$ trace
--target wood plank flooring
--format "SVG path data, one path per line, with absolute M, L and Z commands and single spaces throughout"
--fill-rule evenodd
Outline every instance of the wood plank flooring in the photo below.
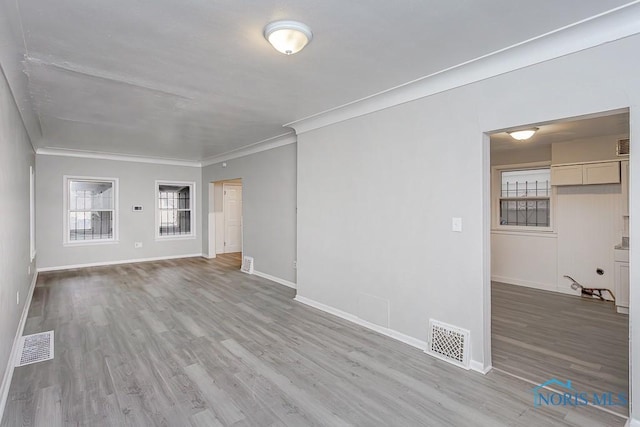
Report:
M 554 378 L 564 381 L 571 380 L 576 389 L 588 392 L 629 392 L 629 359 L 628 338 L 629 334 L 628 315 L 617 313 L 612 303 L 604 303 L 596 300 L 566 295 L 501 283 L 492 283 L 492 363 L 494 367 L 538 383 Z M 628 414 L 628 406 L 610 408 L 624 415 Z
M 483 375 L 439 361 L 414 348 L 293 301 L 295 290 L 239 272 L 239 256 L 222 256 L 214 260 L 186 259 L 45 273 L 39 277 L 24 334 L 55 329 L 55 359 L 16 369 L 1 426 L 422 426 L 622 426 L 625 419 L 588 407 L 556 407 L 534 408 L 531 385 L 496 371 Z

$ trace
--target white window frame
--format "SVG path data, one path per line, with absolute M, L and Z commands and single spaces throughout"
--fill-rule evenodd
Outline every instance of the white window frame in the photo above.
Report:
M 65 175 L 63 178 L 63 246 L 85 246 L 107 244 L 114 244 L 119 243 L 119 182 L 118 178 L 108 177 L 80 176 L 73 176 Z M 112 182 L 114 192 L 113 207 L 113 234 L 112 238 L 106 239 L 80 240 L 70 240 L 69 231 L 69 215 L 70 211 L 69 206 L 70 181 L 82 181 L 105 182 Z
M 491 171 L 492 215 L 492 230 L 496 231 L 538 233 L 547 234 L 554 233 L 555 219 L 556 193 L 556 187 L 551 185 L 551 192 L 549 197 L 550 223 L 549 227 L 519 226 L 500 224 L 501 177 L 501 172 L 520 171 L 531 169 L 536 169 L 551 168 L 551 162 L 536 162 L 534 163 L 504 165 L 492 166 Z
M 36 222 L 35 213 L 35 174 L 33 166 L 29 166 L 30 193 L 30 261 L 33 262 L 35 258 L 36 254 L 35 220 Z
M 171 240 L 175 240 L 196 239 L 196 182 L 194 181 L 155 180 L 155 185 L 155 239 L 160 241 Z M 191 226 L 191 230 L 189 234 L 173 235 L 160 236 L 160 221 L 159 192 L 159 186 L 161 185 L 190 186 L 190 208 L 191 216 L 190 220 Z

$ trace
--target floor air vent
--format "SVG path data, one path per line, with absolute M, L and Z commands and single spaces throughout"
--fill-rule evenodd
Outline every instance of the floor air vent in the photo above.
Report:
M 469 331 L 434 320 L 430 318 L 429 325 L 428 345 L 426 352 L 431 355 L 438 358 L 469 370 L 469 357 L 470 335 Z
M 242 263 L 241 270 L 242 271 L 249 274 L 253 274 L 254 272 L 254 257 L 244 256 L 243 259 Z
M 16 367 L 23 366 L 38 362 L 49 360 L 54 358 L 54 330 L 46 332 L 23 336 L 20 340 L 19 349 L 19 359 L 16 364 Z

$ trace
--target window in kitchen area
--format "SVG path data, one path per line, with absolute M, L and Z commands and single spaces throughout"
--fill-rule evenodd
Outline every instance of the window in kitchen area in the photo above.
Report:
M 531 169 L 507 169 L 499 170 L 498 224 L 499 228 L 516 227 L 542 229 L 551 227 L 551 200 L 550 167 Z

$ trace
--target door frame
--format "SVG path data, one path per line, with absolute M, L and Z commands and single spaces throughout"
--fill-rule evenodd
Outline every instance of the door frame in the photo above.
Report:
M 482 324 L 483 362 L 482 372 L 486 374 L 492 369 L 492 354 L 491 335 L 492 329 L 491 312 L 491 236 L 492 220 L 490 142 L 490 135 L 498 130 L 482 132 L 482 189 L 483 193 L 482 202 L 482 276 L 483 280 L 482 297 L 482 306 L 483 320 Z M 629 408 L 628 416 L 632 426 L 640 426 L 636 419 L 637 410 L 633 411 L 634 403 L 640 403 L 639 393 L 634 393 L 634 383 L 640 383 L 640 369 L 633 369 L 634 361 L 640 353 L 640 340 L 635 338 L 636 333 L 633 325 L 637 323 L 636 318 L 640 318 L 640 292 L 631 286 L 629 298 L 629 339 L 628 343 L 629 359 L 629 386 L 628 390 Z M 640 240 L 640 226 L 635 225 L 640 221 L 635 218 L 640 218 L 640 198 L 634 197 L 633 190 L 640 181 L 640 157 L 631 153 L 628 158 L 629 164 L 628 196 L 629 200 L 629 240 Z M 595 115 L 617 111 L 627 111 L 629 115 L 629 135 L 631 140 L 640 140 L 640 108 L 636 106 L 626 106 L 621 109 L 591 113 Z M 640 260 L 636 261 L 636 251 L 630 247 L 629 254 L 630 283 L 640 279 Z M 564 120 L 560 118 L 549 122 Z M 580 117 L 591 115 L 587 114 Z
M 236 178 L 209 182 L 207 190 L 208 192 L 208 210 L 207 214 L 208 228 L 207 238 L 208 242 L 208 251 L 204 256 L 209 259 L 217 258 L 217 249 L 220 249 L 216 243 L 216 239 L 222 234 L 224 239 L 224 193 L 220 194 L 216 193 L 216 186 L 219 185 L 223 193 L 225 184 L 237 185 L 244 189 L 242 178 Z M 244 208 L 241 209 L 241 224 L 242 254 L 244 251 L 243 214 Z M 222 224 L 218 228 L 216 225 L 217 219 L 219 223 L 220 214 L 223 217 Z M 224 254 L 224 246 L 222 250 L 219 254 Z M 216 203 L 216 196 L 218 199 L 218 203 Z
M 226 242 L 227 220 L 225 206 L 225 200 L 227 188 L 232 187 L 239 187 L 241 191 L 243 187 L 241 181 L 240 183 L 234 182 L 223 182 L 222 188 L 223 188 L 222 210 L 223 220 L 223 228 L 222 232 L 223 238 Z M 242 199 L 242 195 L 240 199 L 241 206 L 239 222 L 240 220 L 240 236 L 241 248 L 240 252 L 242 253 L 244 248 L 243 233 L 243 220 Z M 223 248 L 224 252 L 222 253 L 227 253 L 225 244 Z

